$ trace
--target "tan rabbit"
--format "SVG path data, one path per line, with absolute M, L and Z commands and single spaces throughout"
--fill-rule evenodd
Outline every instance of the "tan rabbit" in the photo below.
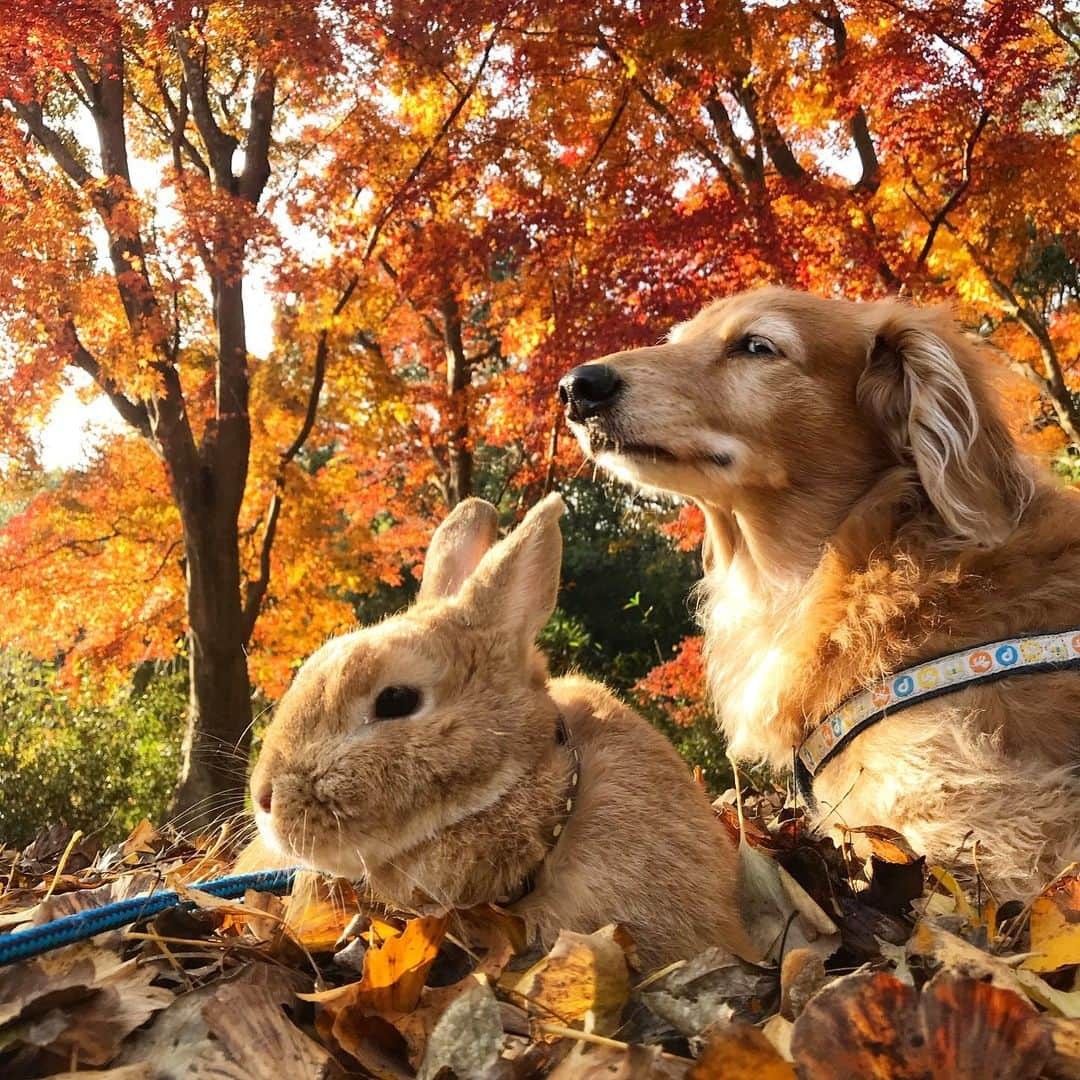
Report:
M 738 912 L 736 850 L 683 762 L 662 735 L 600 685 L 577 676 L 548 681 L 545 662 L 532 642 L 555 608 L 561 562 L 560 497 L 551 495 L 536 506 L 510 536 L 498 543 L 496 511 L 476 498 L 459 504 L 434 534 L 418 600 L 407 612 L 328 642 L 305 663 L 279 704 L 251 782 L 262 841 L 292 861 L 368 883 L 378 897 L 407 906 L 465 907 L 490 901 L 507 904 L 549 945 L 561 928 L 587 932 L 614 921 L 631 931 L 644 964 L 652 968 L 719 944 L 749 959 L 755 956 Z

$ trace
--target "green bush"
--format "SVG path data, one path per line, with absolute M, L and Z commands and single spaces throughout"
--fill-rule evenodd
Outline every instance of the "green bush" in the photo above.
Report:
M 125 689 L 101 703 L 89 703 L 90 695 L 72 695 L 59 684 L 55 666 L 10 653 L 0 654 L 0 841 L 13 846 L 23 845 L 48 824 L 63 823 L 88 833 L 98 832 L 105 843 L 123 836 L 144 816 L 159 824 L 163 820 L 178 773 L 186 694 L 186 674 L 172 666 L 135 681 L 136 689 Z

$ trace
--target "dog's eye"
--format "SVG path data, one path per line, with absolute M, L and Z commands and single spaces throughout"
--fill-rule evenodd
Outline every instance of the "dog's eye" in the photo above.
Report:
M 737 346 L 738 351 L 757 356 L 773 356 L 778 355 L 777 350 L 773 344 L 767 339 L 758 335 L 750 334 L 741 339 Z
M 379 693 L 374 702 L 374 715 L 376 719 L 388 719 L 404 717 L 414 713 L 418 708 L 421 702 L 421 695 L 416 689 L 404 686 L 391 686 L 385 688 Z

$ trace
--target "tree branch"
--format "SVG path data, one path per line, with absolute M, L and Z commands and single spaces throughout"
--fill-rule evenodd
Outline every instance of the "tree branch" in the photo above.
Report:
M 501 21 L 490 34 L 475 72 L 454 106 L 427 147 L 412 168 L 389 202 L 377 217 L 364 252 L 363 260 L 367 261 L 374 251 L 383 229 L 404 198 L 409 188 L 425 167 L 474 93 L 485 70 L 497 38 L 502 29 Z
M 249 581 L 246 586 L 242 622 L 245 644 L 249 642 L 270 582 L 271 572 L 271 555 L 284 498 L 286 470 L 305 444 L 314 426 L 325 378 L 329 347 L 329 324 L 320 333 L 315 355 L 313 375 L 302 425 L 293 441 L 280 454 L 274 480 L 274 492 L 271 498 L 260 545 L 258 577 Z M 360 275 L 353 275 L 332 310 L 331 319 L 340 315 L 358 287 Z
M 83 345 L 79 338 L 73 321 L 69 318 L 62 326 L 62 346 L 69 357 L 69 362 L 75 367 L 85 372 L 106 395 L 120 416 L 142 436 L 153 444 L 149 414 L 145 403 L 134 401 L 125 395 L 114 380 L 104 374 L 99 362 Z
M 661 117 L 684 143 L 693 148 L 705 158 L 722 179 L 733 196 L 740 199 L 742 194 L 730 167 L 719 154 L 702 139 L 691 132 L 686 131 L 683 126 L 668 107 L 635 75 L 630 74 L 630 68 L 620 53 L 602 33 L 597 33 L 596 44 L 626 73 L 627 81 L 652 110 Z
M 206 66 L 205 44 L 197 57 L 193 55 L 187 37 L 178 29 L 173 32 L 174 45 L 182 63 L 186 90 L 195 124 L 208 154 L 216 183 L 221 190 L 232 192 L 234 185 L 232 169 L 232 158 L 238 144 L 236 138 L 220 128 L 213 114 L 209 98 L 209 87 Z
M 49 154 L 69 178 L 81 189 L 86 187 L 94 178 L 65 145 L 59 134 L 45 124 L 40 103 L 34 101 L 24 102 L 9 100 L 9 104 L 34 138 Z
M 245 146 L 245 164 L 239 180 L 239 194 L 253 206 L 257 205 L 270 174 L 269 154 L 274 113 L 276 80 L 274 70 L 266 68 L 258 74 L 250 103 L 250 121 Z
M 922 266 L 928 257 L 940 228 L 946 221 L 949 215 L 969 188 L 972 180 L 972 164 L 975 146 L 989 119 L 989 112 L 984 107 L 980 113 L 976 125 L 966 141 L 960 181 L 934 215 L 928 219 L 928 232 L 916 261 L 916 266 Z
M 861 174 L 854 189 L 875 193 L 880 185 L 880 166 L 864 107 L 858 105 L 849 122 L 849 130 L 861 164 Z M 828 8 L 821 12 L 814 12 L 814 17 L 832 31 L 837 64 L 842 64 L 846 55 L 847 45 L 847 30 L 843 16 L 830 1 Z

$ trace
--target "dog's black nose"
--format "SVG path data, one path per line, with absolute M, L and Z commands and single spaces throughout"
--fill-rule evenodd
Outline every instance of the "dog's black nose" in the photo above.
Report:
M 611 367 L 602 363 L 589 363 L 574 368 L 559 381 L 559 398 L 566 407 L 569 418 L 574 421 L 581 421 L 605 411 L 613 405 L 623 384 L 619 374 Z

